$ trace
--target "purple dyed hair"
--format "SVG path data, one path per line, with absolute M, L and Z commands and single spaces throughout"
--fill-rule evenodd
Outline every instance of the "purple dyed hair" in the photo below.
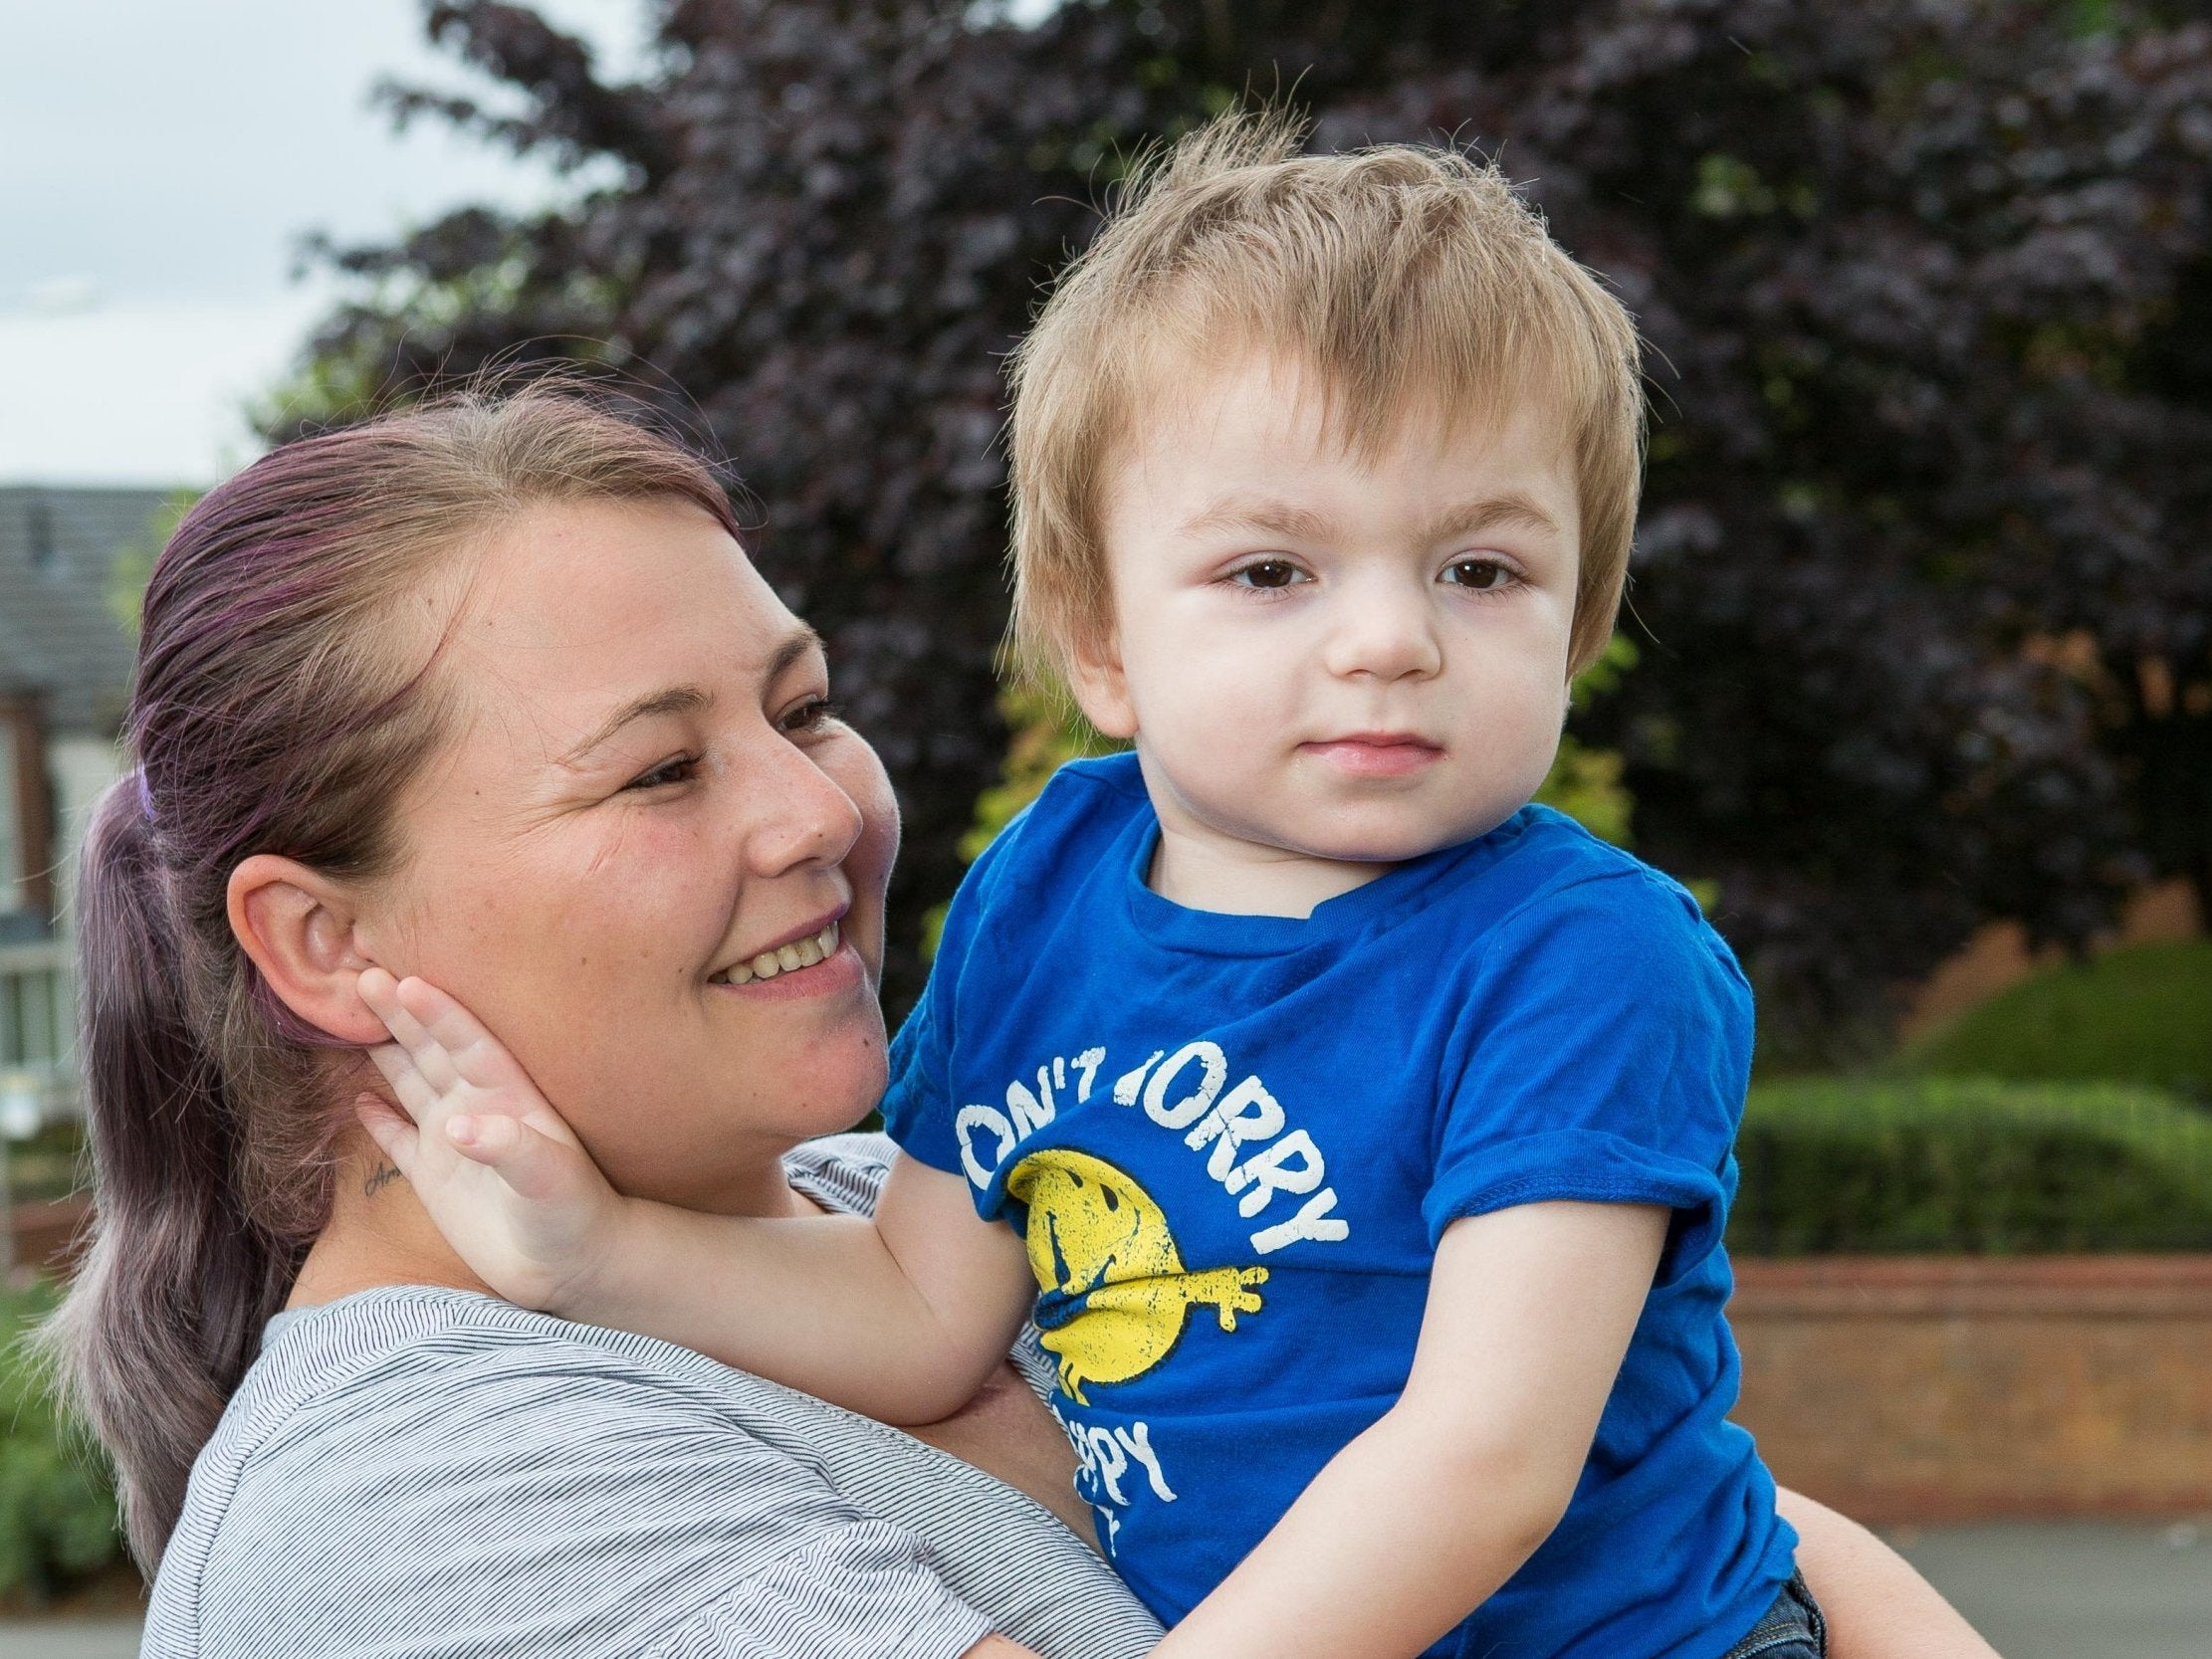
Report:
M 470 546 L 526 508 L 570 500 L 689 501 L 736 532 L 727 497 L 709 468 L 685 450 L 570 388 L 541 384 L 503 397 L 466 394 L 277 449 L 207 495 L 176 528 L 148 583 L 127 734 L 140 766 L 102 798 L 85 844 L 78 887 L 84 1062 L 95 1166 L 94 1224 L 75 1284 L 48 1334 L 66 1388 L 117 1462 L 131 1550 L 150 1573 L 178 1517 L 189 1473 L 330 1212 L 335 1143 L 352 1121 L 338 1043 L 287 1010 L 241 950 L 227 920 L 227 881 L 242 859 L 269 851 L 336 876 L 371 881 L 399 863 L 390 806 L 440 743 L 447 704 L 435 667 L 438 639 L 419 620 L 455 609 Z

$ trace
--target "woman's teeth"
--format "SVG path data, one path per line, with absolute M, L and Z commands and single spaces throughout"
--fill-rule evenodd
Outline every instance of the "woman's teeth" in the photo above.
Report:
M 715 982 L 742 984 L 814 965 L 836 953 L 840 939 L 840 924 L 833 922 L 818 933 L 772 951 L 764 952 L 715 976 Z

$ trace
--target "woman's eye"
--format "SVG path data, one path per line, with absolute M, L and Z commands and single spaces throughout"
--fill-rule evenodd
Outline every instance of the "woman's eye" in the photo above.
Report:
M 1238 585 L 1256 589 L 1272 590 L 1284 588 L 1309 579 L 1295 564 L 1283 559 L 1266 559 L 1240 568 L 1233 572 L 1229 579 Z
M 807 700 L 788 713 L 781 722 L 781 728 L 788 733 L 819 730 L 839 719 L 840 707 L 826 697 Z
M 1490 591 L 1506 585 L 1513 579 L 1513 572 L 1499 561 L 1488 559 L 1460 559 L 1445 567 L 1444 580 L 1477 591 Z
M 699 764 L 697 756 L 684 755 L 670 758 L 634 778 L 625 787 L 632 790 L 646 790 L 668 786 L 688 781 L 696 774 Z

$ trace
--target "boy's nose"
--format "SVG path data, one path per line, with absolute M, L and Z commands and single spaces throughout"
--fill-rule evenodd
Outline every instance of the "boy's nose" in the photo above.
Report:
M 1440 668 L 1441 650 L 1429 607 L 1405 595 L 1371 593 L 1348 597 L 1346 608 L 1330 639 L 1325 658 L 1329 672 L 1341 677 L 1366 676 L 1384 680 L 1433 677 Z

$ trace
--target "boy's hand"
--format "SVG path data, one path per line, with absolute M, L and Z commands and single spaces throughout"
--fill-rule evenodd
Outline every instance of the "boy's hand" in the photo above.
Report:
M 508 1050 L 456 1000 L 418 977 L 401 981 L 373 966 L 359 975 L 359 994 L 395 1039 L 369 1051 L 404 1111 L 375 1096 L 364 1096 L 357 1109 L 366 1132 L 405 1176 L 437 1226 L 471 1269 L 500 1295 L 524 1307 L 559 1313 L 571 1310 L 594 1269 L 610 1254 L 625 1203 Z

